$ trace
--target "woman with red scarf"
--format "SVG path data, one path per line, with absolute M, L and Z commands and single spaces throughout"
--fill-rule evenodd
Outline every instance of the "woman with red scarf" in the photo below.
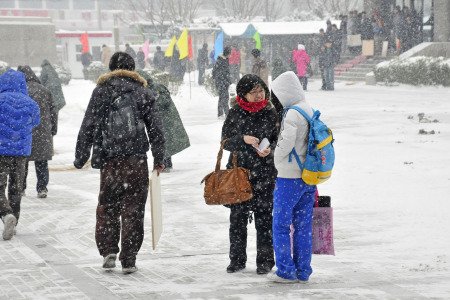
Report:
M 240 79 L 236 88 L 236 105 L 230 109 L 222 129 L 222 140 L 226 138 L 225 149 L 237 154 L 238 166 L 243 167 L 249 170 L 254 196 L 252 200 L 241 204 L 231 205 L 229 234 L 230 242 L 230 264 L 227 268 L 227 273 L 233 273 L 245 269 L 247 260 L 246 248 L 247 244 L 247 224 L 252 221 L 254 215 L 257 238 L 257 245 L 256 270 L 257 274 L 268 274 L 274 265 L 274 259 L 272 237 L 272 218 L 273 194 L 277 172 L 275 168 L 273 153 L 276 145 L 279 128 L 279 122 L 276 111 L 269 99 L 269 91 L 263 80 L 254 74 L 247 74 Z M 261 151 L 256 149 L 265 137 L 271 144 Z M 226 168 L 232 168 L 231 154 Z

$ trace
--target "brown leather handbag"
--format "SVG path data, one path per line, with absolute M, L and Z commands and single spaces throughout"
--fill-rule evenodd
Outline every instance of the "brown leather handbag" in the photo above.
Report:
M 233 152 L 232 156 L 233 169 L 220 170 L 221 159 L 222 159 L 224 145 L 227 140 L 223 140 L 217 157 L 217 161 L 215 171 L 205 176 L 201 183 L 205 182 L 204 195 L 206 204 L 211 205 L 226 205 L 242 203 L 252 199 L 253 198 L 252 187 L 249 178 L 249 170 L 237 166 L 237 155 Z

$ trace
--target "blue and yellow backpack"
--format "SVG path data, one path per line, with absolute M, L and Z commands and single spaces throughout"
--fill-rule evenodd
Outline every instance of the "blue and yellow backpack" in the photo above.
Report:
M 296 106 L 290 106 L 285 109 L 284 113 L 286 114 L 289 109 L 294 109 L 300 113 L 309 123 L 308 143 L 305 163 L 302 164 L 299 157 L 294 148 L 289 155 L 289 162 L 292 162 L 292 156 L 294 156 L 302 172 L 302 180 L 309 185 L 316 185 L 322 183 L 330 178 L 334 164 L 335 158 L 335 154 L 333 144 L 334 141 L 332 131 L 319 119 L 320 115 L 320 111 L 313 111 L 313 116 L 311 117 L 303 110 Z

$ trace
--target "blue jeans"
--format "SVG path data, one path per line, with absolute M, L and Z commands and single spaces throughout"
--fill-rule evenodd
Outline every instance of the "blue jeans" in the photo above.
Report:
M 312 272 L 311 264 L 312 252 L 312 225 L 314 198 L 316 187 L 305 184 L 301 178 L 297 179 L 277 178 L 274 194 L 273 223 L 273 242 L 276 259 L 277 275 L 280 277 L 293 280 L 298 279 L 307 281 Z M 293 257 L 291 256 L 290 229 L 292 223 L 295 230 L 293 240 Z

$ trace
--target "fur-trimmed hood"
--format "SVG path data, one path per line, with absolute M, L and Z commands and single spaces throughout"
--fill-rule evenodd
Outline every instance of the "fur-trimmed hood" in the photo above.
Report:
M 141 84 L 145 87 L 147 87 L 147 81 L 135 71 L 124 70 L 122 69 L 117 69 L 119 70 L 112 71 L 107 73 L 100 76 L 97 81 L 97 85 L 101 85 L 103 84 L 110 79 L 116 77 L 122 77 L 129 78 Z

